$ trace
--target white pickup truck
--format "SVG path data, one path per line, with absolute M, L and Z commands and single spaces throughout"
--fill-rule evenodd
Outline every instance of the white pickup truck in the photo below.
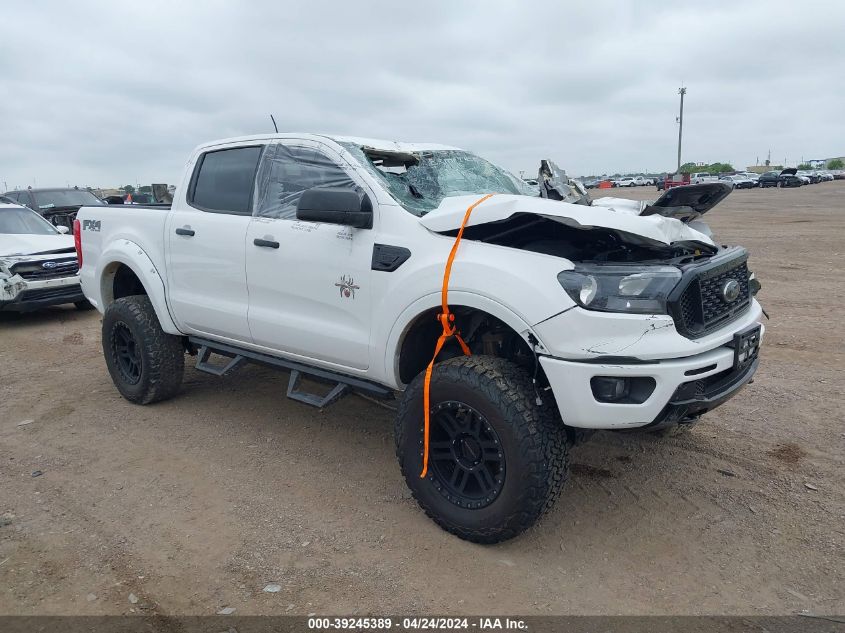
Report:
M 713 182 L 717 182 L 719 179 L 718 175 L 711 174 L 708 172 L 699 172 L 695 173 L 692 173 L 690 177 L 690 184 L 700 184 Z
M 594 430 L 684 428 L 738 392 L 755 374 L 762 331 L 757 281 L 748 269 L 745 249 L 718 245 L 699 217 L 732 190 L 722 183 L 672 188 L 653 204 L 609 197 L 593 201 L 546 160 L 534 187 L 475 155 L 453 147 L 305 134 L 276 134 L 223 140 L 198 147 L 190 158 L 171 207 L 82 207 L 76 219 L 82 287 L 87 298 L 103 313 L 102 342 L 107 367 L 120 393 L 133 403 L 148 404 L 177 394 L 187 353 L 196 356 L 198 369 L 222 375 L 248 360 L 290 370 L 289 397 L 323 407 L 351 390 L 400 401 L 395 426 L 397 455 L 406 481 L 424 511 L 446 530 L 471 541 L 489 543 L 511 538 L 533 524 L 554 501 L 567 474 L 569 447 Z M 441 332 L 443 270 L 469 207 L 488 194 L 467 220 L 448 282 L 448 305 L 469 357 L 454 337 L 448 339 L 431 370 L 428 434 L 424 412 L 425 374 Z M 326 394 L 303 392 L 302 375 L 333 385 Z

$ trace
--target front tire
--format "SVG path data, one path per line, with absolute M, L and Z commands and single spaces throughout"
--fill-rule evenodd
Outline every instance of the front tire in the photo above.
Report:
M 414 497 L 426 514 L 445 530 L 465 540 L 489 544 L 513 538 L 534 524 L 555 503 L 568 473 L 568 446 L 564 427 L 550 405 L 537 405 L 534 387 L 527 373 L 509 360 L 487 356 L 454 358 L 435 365 L 431 378 L 430 397 L 431 410 L 429 463 L 427 476 L 421 479 L 423 444 L 423 373 L 416 377 L 405 391 L 395 422 L 396 448 L 401 470 Z
M 183 378 L 185 351 L 180 337 L 168 334 L 163 331 L 148 296 L 139 295 L 120 298 L 109 305 L 104 314 L 102 328 L 102 342 L 104 355 L 109 372 L 115 385 L 122 396 L 131 402 L 139 404 L 148 404 L 170 398 L 178 392 Z

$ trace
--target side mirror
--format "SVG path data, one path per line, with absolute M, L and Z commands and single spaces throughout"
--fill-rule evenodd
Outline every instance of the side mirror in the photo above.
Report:
M 297 205 L 296 216 L 299 220 L 351 226 L 356 228 L 371 229 L 373 225 L 373 209 L 369 197 L 365 194 L 362 200 L 354 190 L 342 188 L 323 188 L 315 187 L 303 192 Z
M 69 230 L 67 226 L 55 226 L 56 230 L 61 234 L 68 234 Z

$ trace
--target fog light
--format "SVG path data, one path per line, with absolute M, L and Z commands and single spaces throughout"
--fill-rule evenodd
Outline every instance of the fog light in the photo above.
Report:
M 601 402 L 616 402 L 623 399 L 628 395 L 630 387 L 629 379 L 621 377 L 608 377 L 598 376 L 591 379 L 591 386 L 595 399 Z
M 654 378 L 646 376 L 624 377 L 596 376 L 591 379 L 591 387 L 594 398 L 599 402 L 625 404 L 642 404 L 651 396 L 657 386 Z

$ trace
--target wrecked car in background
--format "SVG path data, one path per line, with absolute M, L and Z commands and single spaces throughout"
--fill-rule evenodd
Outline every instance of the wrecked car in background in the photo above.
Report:
M 809 178 L 799 175 L 797 168 L 785 168 L 780 173 L 777 180 L 777 187 L 783 188 L 794 187 L 799 187 L 810 184 Z
M 102 342 L 106 365 L 119 392 L 132 403 L 147 404 L 175 396 L 181 387 L 186 351 L 197 358 L 197 369 L 221 376 L 250 361 L 290 370 L 288 396 L 311 406 L 326 407 L 351 389 L 379 397 L 400 399 L 395 425 L 396 451 L 406 482 L 425 513 L 446 530 L 472 542 L 492 543 L 512 538 L 533 524 L 555 501 L 567 476 L 570 448 L 593 430 L 685 428 L 736 394 L 755 374 L 763 328 L 746 249 L 717 242 L 701 217 L 732 191 L 724 182 L 670 188 L 654 203 L 615 198 L 590 199 L 582 185 L 545 160 L 533 186 L 471 152 L 448 146 L 305 134 L 273 134 L 216 141 L 197 148 L 190 157 L 170 208 L 82 207 L 75 223 L 84 293 L 103 314 Z M 306 392 L 299 384 L 303 374 L 333 384 L 327 395 Z
M 101 205 L 105 203 L 89 190 L 76 188 L 48 188 L 13 190 L 2 195 L 37 212 L 55 226 L 63 226 L 70 232 L 78 209 L 82 206 Z
M 0 311 L 28 311 L 53 305 L 72 303 L 82 310 L 90 307 L 81 290 L 78 272 L 78 263 L 73 239 L 64 227 L 55 227 L 31 209 L 14 204 L 0 204 Z

